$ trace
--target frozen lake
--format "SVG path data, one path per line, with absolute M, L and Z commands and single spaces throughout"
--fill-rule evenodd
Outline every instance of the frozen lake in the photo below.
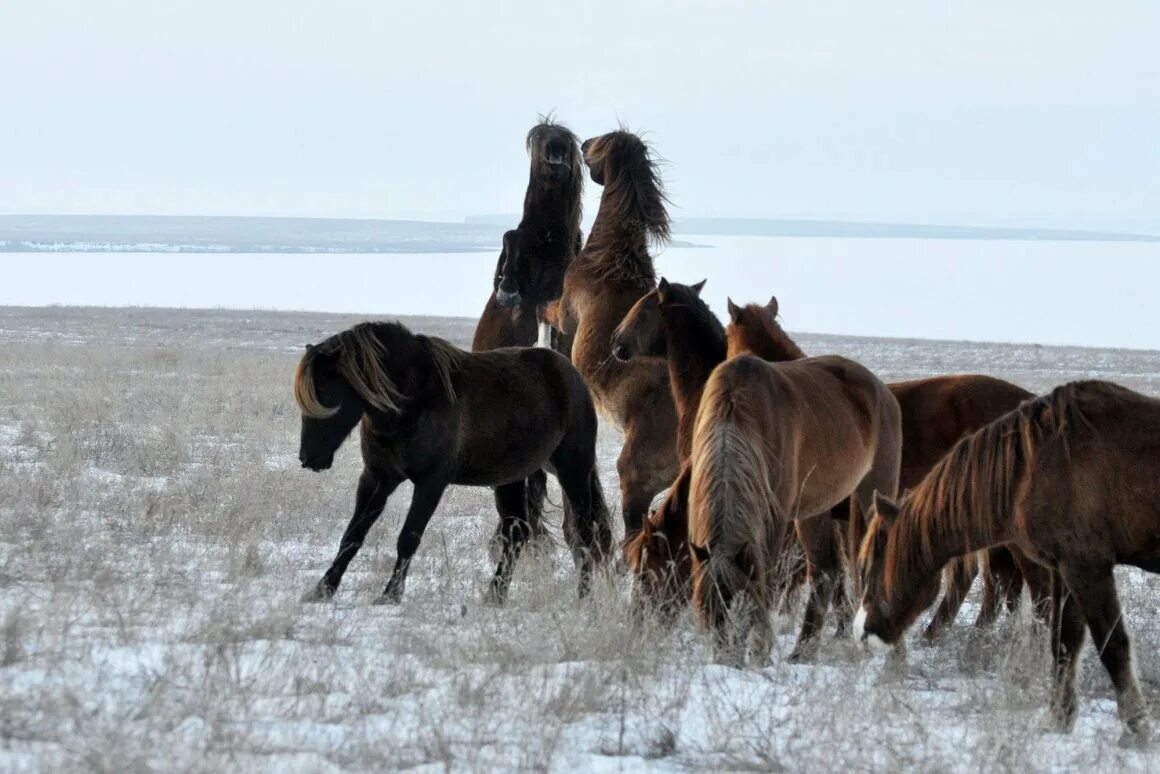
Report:
M 681 240 L 712 246 L 703 248 L 668 248 L 657 257 L 658 271 L 675 281 L 692 282 L 707 277 L 706 299 L 722 315 L 727 294 L 739 301 L 761 301 L 776 293 L 789 330 L 824 333 L 1160 349 L 1160 329 L 1155 324 L 1154 297 L 1160 277 L 1160 244 L 1044 241 L 799 238 L 678 235 Z M 67 305 L 209 307 L 303 310 L 379 315 L 412 314 L 475 317 L 481 311 L 489 289 L 496 253 L 250 255 L 246 254 L 7 254 L 0 257 L 4 268 L 0 305 Z

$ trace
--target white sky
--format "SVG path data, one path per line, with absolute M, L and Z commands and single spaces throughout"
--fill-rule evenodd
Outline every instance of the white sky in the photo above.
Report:
M 855 3 L 487 2 L 232 0 L 105 2 L 6 0 L 0 8 L 0 103 L 0 212 L 242 214 L 454 218 L 470 213 L 518 211 L 527 174 L 522 138 L 538 113 L 550 109 L 584 137 L 610 129 L 620 120 L 643 130 L 668 162 L 666 173 L 677 215 L 811 216 L 949 222 L 1029 222 L 1128 229 L 1160 222 L 1160 3 L 1091 0 Z

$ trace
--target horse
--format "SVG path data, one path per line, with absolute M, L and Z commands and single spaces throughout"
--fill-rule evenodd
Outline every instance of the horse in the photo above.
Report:
M 1115 688 L 1119 716 L 1126 727 L 1122 743 L 1148 743 L 1154 728 L 1134 670 L 1130 641 L 1122 617 L 1113 571 L 1116 564 L 1128 564 L 1156 574 L 1160 567 L 1160 401 L 1106 381 L 1079 381 L 1057 387 L 1049 394 L 1029 400 L 959 442 L 899 504 L 883 496 L 875 497 L 870 523 L 858 555 L 858 569 L 865 591 L 855 623 L 856 636 L 864 642 L 896 642 L 938 591 L 938 573 L 950 558 L 1011 542 L 1052 572 L 1051 622 L 1054 669 L 1050 713 L 1056 731 L 1072 732 L 1077 716 L 1076 676 L 1086 625 Z
M 530 159 L 530 167 L 521 220 L 516 229 L 505 232 L 490 295 L 474 334 L 472 351 L 479 352 L 503 347 L 540 345 L 554 348 L 569 356 L 571 343 L 565 337 L 553 336 L 543 317 L 544 306 L 561 295 L 564 270 L 580 249 L 583 181 L 578 139 L 569 129 L 547 117 L 528 132 L 525 143 Z M 533 537 L 547 536 L 542 518 L 546 491 L 546 473 L 537 470 L 527 480 L 529 528 Z M 498 524 L 491 542 L 491 555 L 496 559 L 502 552 L 502 529 Z
M 671 283 L 662 277 L 656 287 L 640 298 L 621 322 L 612 336 L 613 355 L 622 362 L 637 357 L 666 357 L 672 394 L 678 415 L 677 452 L 682 467 L 668 495 L 644 523 L 641 531 L 624 546 L 625 557 L 634 575 L 634 611 L 643 613 L 646 602 L 663 622 L 670 623 L 692 594 L 692 569 L 687 537 L 687 498 L 690 469 L 686 463 L 691 453 L 693 427 L 705 383 L 713 369 L 726 359 L 726 332 L 720 321 L 700 297 L 705 281 L 690 285 Z M 787 596 L 805 579 L 801 571 L 792 573 L 786 583 Z M 792 551 L 798 543 L 790 526 L 785 535 L 785 551 Z M 801 562 L 785 562 L 800 571 Z
M 580 250 L 582 243 L 580 224 L 582 212 L 583 177 L 578 139 L 570 130 L 548 117 L 532 128 L 525 139 L 530 161 L 529 179 L 525 195 L 522 217 L 516 229 L 506 232 L 493 280 L 492 290 L 475 332 L 472 351 L 482 351 L 507 346 L 532 346 L 538 342 L 546 345 L 545 336 L 550 330 L 543 319 L 543 306 L 559 297 L 562 290 L 564 271 Z M 558 341 L 558 347 L 566 356 L 568 341 Z
M 648 248 L 649 238 L 662 243 L 670 237 L 670 223 L 662 186 L 648 146 L 637 136 L 623 129 L 586 140 L 581 147 L 592 181 L 603 187 L 598 213 L 584 248 L 565 273 L 563 291 L 553 314 L 562 333 L 573 336 L 572 359 L 591 390 L 599 411 L 624 433 L 625 441 L 617 462 L 626 538 L 640 530 L 654 495 L 670 484 L 678 471 L 675 436 L 677 421 L 665 361 L 656 357 L 637 358 L 627 362 L 617 361 L 611 350 L 612 332 L 640 297 L 656 285 L 655 269 Z
M 1016 385 L 990 376 L 969 374 L 937 377 L 887 384 L 900 406 L 902 418 L 902 454 L 899 488 L 915 487 L 958 440 L 1022 403 L 1034 394 Z M 993 623 L 1003 602 L 1011 612 L 1018 606 L 1025 576 L 1038 612 L 1050 593 L 1050 579 L 1015 547 L 996 547 L 984 553 L 977 562 L 974 556 L 952 560 L 944 572 L 947 589 L 937 611 L 924 632 L 924 640 L 932 643 L 952 624 L 981 567 L 984 584 L 984 597 L 975 625 L 981 627 Z M 730 322 L 728 332 L 731 352 L 749 351 L 770 361 L 787 361 L 806 356 L 778 323 L 779 304 L 775 296 L 765 305 L 751 304 L 741 307 L 728 300 Z M 834 519 L 850 521 L 849 553 L 853 556 L 860 544 L 861 520 L 844 504 L 833 511 Z M 839 572 L 837 565 L 826 563 L 821 571 Z M 820 557 L 836 562 L 839 554 L 820 553 Z
M 306 349 L 294 375 L 294 393 L 302 414 L 299 458 L 304 468 L 319 472 L 331 467 L 336 452 L 359 423 L 363 468 L 357 488 L 355 510 L 332 565 L 303 601 L 320 601 L 333 597 L 347 568 L 394 490 L 406 479 L 414 482 L 413 496 L 398 539 L 396 563 L 379 603 L 400 603 L 411 561 L 445 489 L 452 484 L 494 487 L 505 546 L 486 598 L 490 604 L 504 604 L 514 564 L 528 535 L 526 477 L 546 466 L 557 476 L 575 528 L 572 550 L 580 575 L 579 596 L 588 594 L 593 569 L 611 550 L 611 526 L 596 467 L 597 420 L 594 405 L 580 375 L 561 354 L 543 348 L 510 348 L 470 354 L 439 338 L 416 335 L 397 322 L 364 322 Z
M 711 632 L 717 660 L 738 665 L 745 663 L 744 643 L 753 635 L 748 658 L 767 664 L 772 640 L 770 621 L 781 537 L 789 520 L 821 517 L 853 494 L 868 509 L 875 489 L 896 489 L 901 455 L 901 417 L 897 401 L 882 382 L 865 367 L 844 357 L 828 356 L 773 363 L 751 354 L 738 354 L 715 368 L 705 386 L 695 426 L 689 496 L 689 540 L 693 555 L 693 603 L 703 625 Z M 821 574 L 814 581 L 809 607 L 824 615 L 832 589 L 832 578 Z M 807 616 L 794 651 L 795 657 L 809 656 L 818 622 Z

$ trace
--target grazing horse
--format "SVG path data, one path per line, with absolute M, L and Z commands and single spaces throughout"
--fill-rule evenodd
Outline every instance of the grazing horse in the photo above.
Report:
M 528 532 L 525 478 L 547 465 L 558 478 L 575 527 L 573 551 L 580 573 L 580 596 L 587 594 L 594 565 L 608 556 L 611 546 L 611 528 L 596 468 L 597 414 L 581 377 L 562 354 L 540 348 L 506 349 L 470 354 L 439 338 L 415 335 L 399 323 L 362 323 L 307 349 L 294 377 L 294 393 L 302 413 L 300 460 L 304 467 L 318 472 L 330 468 L 336 451 L 360 421 L 363 468 L 357 489 L 355 510 L 332 565 L 303 601 L 320 601 L 333 596 L 345 571 L 394 490 L 406 479 L 414 483 L 412 500 L 398 539 L 396 564 L 379 603 L 399 603 L 403 594 L 408 567 L 447 485 L 458 484 L 494 487 L 505 546 L 489 591 L 489 602 L 504 603 L 512 571 Z
M 1019 405 L 1033 394 L 1021 387 L 994 377 L 979 375 L 954 375 L 887 384 L 899 404 L 902 417 L 902 454 L 899 488 L 915 487 L 958 440 Z M 954 621 L 981 565 L 985 595 L 975 626 L 990 625 L 1004 600 L 1011 611 L 1018 605 L 1025 575 L 1038 610 L 1050 594 L 1050 578 L 1016 548 L 996 547 L 984 553 L 977 564 L 974 556 L 953 560 L 945 570 L 947 590 L 923 637 L 932 642 Z M 778 324 L 778 303 L 775 296 L 764 306 L 753 304 L 740 307 L 729 301 L 729 341 L 732 355 L 745 350 L 771 361 L 793 360 L 806 356 Z M 850 523 L 850 556 L 859 547 L 863 521 L 855 516 Z M 839 572 L 839 553 L 824 553 L 821 545 L 817 550 L 824 562 L 822 572 Z M 834 519 L 849 519 L 850 509 L 843 504 L 833 511 Z
M 580 250 L 583 179 L 578 141 L 572 131 L 546 117 L 530 130 L 526 138 L 526 146 L 530 159 L 529 178 L 520 222 L 517 228 L 505 233 L 490 296 L 474 333 L 472 351 L 476 352 L 511 346 L 551 346 L 568 357 L 571 344 L 564 336 L 551 340 L 551 330 L 543 320 L 544 306 L 560 296 L 565 268 Z M 537 470 L 527 480 L 529 527 L 533 537 L 547 535 L 542 519 L 546 490 L 546 474 Z M 502 553 L 502 526 L 498 525 L 490 545 L 493 558 Z
M 854 625 L 859 639 L 895 643 L 937 592 L 939 572 L 950 558 L 1011 542 L 1053 572 L 1051 643 L 1055 663 L 1051 713 L 1057 731 L 1071 732 L 1077 716 L 1076 676 L 1086 623 L 1115 689 L 1119 715 L 1128 729 L 1122 742 L 1145 743 L 1152 737 L 1152 721 L 1137 680 L 1112 570 L 1118 564 L 1132 565 L 1153 573 L 1160 571 L 1160 401 L 1104 381 L 1080 381 L 1058 387 L 1048 395 L 1030 400 L 964 439 L 898 504 L 878 496 L 857 560 L 865 594 Z
M 657 287 L 640 298 L 618 326 L 612 338 L 613 355 L 623 362 L 636 357 L 666 357 L 671 390 L 678 414 L 677 449 L 682 468 L 666 499 L 646 520 L 641 531 L 624 546 L 626 559 L 635 576 L 634 590 L 636 612 L 643 612 L 643 603 L 649 603 L 665 622 L 670 622 L 692 595 L 692 568 L 687 536 L 687 501 L 690 467 L 686 464 L 691 452 L 693 428 L 705 383 L 713 369 L 726 359 L 726 330 L 700 296 L 704 281 L 689 286 L 666 281 L 662 276 Z M 793 550 L 797 543 L 792 526 L 786 526 L 785 550 Z M 785 585 L 788 593 L 804 580 L 804 573 L 794 572 Z M 795 570 L 804 569 L 799 562 L 793 562 Z
M 669 239 L 669 221 L 661 184 L 647 145 L 633 133 L 620 130 L 585 141 L 581 147 L 593 181 L 604 188 L 596 218 L 583 250 L 565 273 L 563 293 L 555 309 L 555 321 L 565 334 L 574 336 L 571 358 L 593 393 L 599 411 L 624 432 L 625 440 L 617 464 L 626 537 L 639 532 L 654 495 L 672 483 L 678 469 L 675 440 L 677 419 L 664 360 L 656 357 L 636 358 L 628 362 L 617 361 L 610 348 L 613 331 L 639 298 L 655 286 L 655 272 L 647 240 L 663 241 Z
M 705 386 L 695 428 L 689 498 L 689 538 L 693 552 L 694 604 L 703 624 L 712 632 L 717 660 L 740 665 L 745 659 L 744 644 L 754 634 L 748 656 L 759 663 L 767 663 L 773 634 L 769 622 L 784 530 L 789 520 L 822 517 L 853 494 L 868 509 L 875 489 L 897 487 L 901 450 L 901 420 L 898 403 L 886 386 L 866 368 L 846 358 L 829 356 L 774 363 L 743 353 L 716 367 Z M 825 613 L 832 589 L 830 577 L 816 577 L 809 605 Z M 794 654 L 807 655 L 816 622 L 806 618 Z

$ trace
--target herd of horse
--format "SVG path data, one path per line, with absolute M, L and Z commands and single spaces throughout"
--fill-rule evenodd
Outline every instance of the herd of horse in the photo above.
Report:
M 639 136 L 621 129 L 584 141 L 558 123 L 545 119 L 526 135 L 531 168 L 521 221 L 505 234 L 492 286 L 469 353 L 439 338 L 414 334 L 398 323 L 363 323 L 306 349 L 293 380 L 302 415 L 300 459 L 306 469 L 325 470 L 356 425 L 361 425 L 362 468 L 354 512 L 333 563 L 304 600 L 329 599 L 393 491 L 406 479 L 415 489 L 398 539 L 396 563 L 380 602 L 400 602 L 409 564 L 447 485 L 492 486 L 499 518 L 491 546 L 496 568 L 486 601 L 503 605 L 516 561 L 527 542 L 545 533 L 546 471 L 558 478 L 563 498 L 563 533 L 579 572 L 579 595 L 587 596 L 597 567 L 617 562 L 611 519 L 596 468 L 597 414 L 622 431 L 624 442 L 617 462 L 624 533 L 623 559 L 633 577 L 630 615 L 669 623 L 690 607 L 710 635 L 715 657 L 723 663 L 765 665 L 771 656 L 771 616 L 801 584 L 810 591 L 792 660 L 812 660 L 831 606 L 841 633 L 852 622 L 857 641 L 893 646 L 894 659 L 904 658 L 904 633 L 946 588 L 924 636 L 932 641 L 952 623 L 976 576 L 984 583 L 978 626 L 1019 605 L 1024 585 L 1050 629 L 1054 669 L 1050 711 L 1054 729 L 1070 732 L 1077 717 L 1076 673 L 1086 627 L 1114 684 L 1126 742 L 1148 742 L 1153 726 L 1135 674 L 1112 571 L 1120 563 L 1160 573 L 1160 401 L 1104 381 L 1073 382 L 1040 397 L 999 378 L 954 374 L 887 385 L 858 362 L 834 355 L 807 357 L 778 324 L 778 301 L 740 306 L 729 301 L 726 327 L 700 297 L 704 281 L 686 286 L 657 277 L 650 247 L 669 239 L 670 221 L 654 158 Z M 604 191 L 587 240 L 580 229 L 584 171 Z

